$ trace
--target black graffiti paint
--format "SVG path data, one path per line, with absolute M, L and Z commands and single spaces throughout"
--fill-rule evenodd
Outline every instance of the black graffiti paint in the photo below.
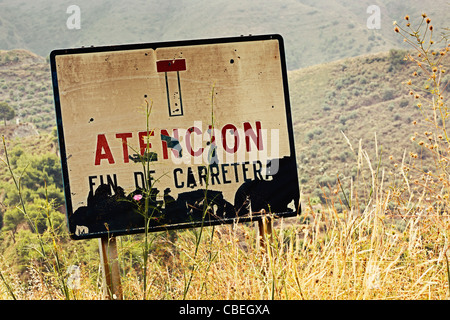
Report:
M 176 198 L 171 194 L 172 190 L 168 188 L 164 189 L 163 194 L 157 188 L 153 188 L 148 192 L 141 188 L 137 188 L 126 196 L 123 188 L 115 184 L 100 184 L 95 191 L 91 189 L 87 199 L 87 205 L 78 208 L 69 218 L 70 233 L 76 237 L 94 237 L 100 233 L 118 234 L 142 232 L 147 217 L 149 232 L 153 229 L 186 227 L 203 222 L 208 223 L 228 220 L 253 215 L 263 209 L 267 212 L 277 213 L 294 212 L 299 208 L 299 193 L 291 191 L 298 190 L 298 182 L 292 174 L 292 170 L 296 170 L 296 163 L 287 157 L 275 161 L 269 165 L 269 170 L 276 167 L 276 172 L 270 181 L 262 179 L 257 175 L 251 180 L 246 180 L 237 188 L 233 204 L 226 200 L 221 191 L 205 188 L 179 193 Z M 148 203 L 148 211 L 145 210 L 146 196 Z

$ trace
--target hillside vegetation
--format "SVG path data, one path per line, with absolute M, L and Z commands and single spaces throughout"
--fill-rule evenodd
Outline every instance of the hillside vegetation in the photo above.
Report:
M 418 145 L 408 138 L 418 131 L 422 136 L 426 126 L 416 102 L 411 96 L 406 84 L 414 72 L 424 73 L 419 67 L 404 60 L 406 51 L 391 50 L 387 53 L 380 53 L 342 60 L 291 72 L 289 77 L 290 91 L 294 116 L 294 128 L 301 183 L 305 194 L 322 197 L 323 193 L 319 186 L 336 185 L 337 175 L 349 187 L 349 180 L 356 177 L 357 169 L 356 155 L 350 148 L 358 149 L 360 141 L 376 164 L 379 160 L 373 157 L 382 150 L 382 167 L 390 166 L 389 155 L 400 162 L 404 154 L 420 149 Z M 441 79 L 447 93 L 450 89 L 450 76 L 445 74 Z M 448 65 L 450 60 L 447 55 L 442 63 Z M 420 85 L 423 89 L 426 85 L 425 78 Z M 424 171 L 428 170 L 425 162 Z
M 33 124 L 39 129 L 51 129 L 55 124 L 51 78 L 49 65 L 44 58 L 25 50 L 12 50 L 10 51 L 0 50 L 0 101 L 6 102 L 15 109 L 16 119 L 20 122 Z
M 143 1 L 139 0 L 120 1 L 116 0 L 79 0 L 74 3 L 69 3 L 52 0 L 2 0 L 0 4 L 0 49 L 8 49 L 25 48 L 46 58 L 53 49 L 130 43 L 167 41 L 269 33 L 280 33 L 285 38 L 288 68 L 291 70 L 364 54 L 387 51 L 392 48 L 405 48 L 403 42 L 391 30 L 393 20 L 401 20 L 405 12 L 418 17 L 425 10 L 435 21 L 436 31 L 441 32 L 439 25 L 444 27 L 448 17 L 448 0 L 375 1 L 367 0 L 358 1 L 350 0 L 285 0 L 281 1 L 265 0 L 261 1 L 219 0 L 214 1 L 200 0 Z M 80 29 L 69 30 L 66 26 L 66 20 L 71 16 L 65 12 L 69 6 L 74 4 L 80 7 L 81 21 Z M 380 9 L 380 29 L 369 29 L 366 22 L 372 13 L 367 13 L 367 8 L 372 5 L 378 5 Z

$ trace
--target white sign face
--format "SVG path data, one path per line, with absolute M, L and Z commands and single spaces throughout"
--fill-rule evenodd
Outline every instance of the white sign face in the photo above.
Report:
M 282 38 L 277 35 L 260 36 L 107 47 L 56 50 L 51 53 L 52 71 L 69 227 L 72 238 L 76 239 L 143 232 L 147 217 L 149 232 L 169 228 L 182 228 L 256 219 L 265 211 L 282 216 L 296 215 L 299 210 L 299 190 Z

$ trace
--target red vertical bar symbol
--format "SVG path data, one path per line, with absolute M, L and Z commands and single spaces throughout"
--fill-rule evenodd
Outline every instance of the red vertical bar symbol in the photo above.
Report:
M 157 72 L 164 72 L 165 74 L 166 89 L 169 113 L 169 116 L 183 116 L 183 109 L 181 93 L 181 88 L 179 72 L 186 70 L 186 64 L 185 59 L 173 59 L 171 60 L 161 60 L 156 62 Z M 177 85 L 171 85 L 168 76 L 168 72 L 176 72 L 177 76 Z
M 164 72 L 181 71 L 185 71 L 186 69 L 186 64 L 185 59 L 174 59 L 172 60 L 161 60 L 156 62 L 157 66 L 157 72 Z

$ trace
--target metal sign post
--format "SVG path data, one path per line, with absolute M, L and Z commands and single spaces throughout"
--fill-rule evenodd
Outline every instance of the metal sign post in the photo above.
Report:
M 100 258 L 102 267 L 103 275 L 103 293 L 106 299 L 111 300 L 122 300 L 123 298 L 118 259 L 116 237 L 100 237 L 99 240 L 99 244 Z
M 259 244 L 259 248 L 260 248 L 267 251 L 270 250 L 273 243 L 273 235 L 274 237 L 273 228 L 273 223 L 271 218 L 264 215 L 261 219 L 262 220 L 258 220 L 258 226 Z

